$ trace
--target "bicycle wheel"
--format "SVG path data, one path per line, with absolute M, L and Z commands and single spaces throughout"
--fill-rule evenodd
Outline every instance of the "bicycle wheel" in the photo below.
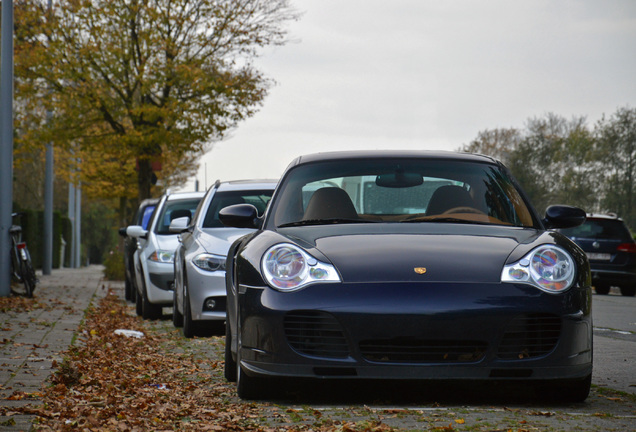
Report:
M 27 260 L 21 260 L 21 267 L 22 281 L 24 285 L 25 289 L 25 297 L 32 297 L 36 286 L 37 282 L 36 274 L 29 256 L 27 251 Z

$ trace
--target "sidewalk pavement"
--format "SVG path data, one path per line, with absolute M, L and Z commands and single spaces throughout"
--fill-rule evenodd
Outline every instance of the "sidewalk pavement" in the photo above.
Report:
M 38 274 L 39 282 L 33 296 L 39 306 L 30 311 L 0 311 L 0 406 L 11 408 L 31 404 L 36 406 L 41 404 L 38 395 L 49 376 L 53 371 L 52 363 L 62 361 L 61 353 L 68 349 L 72 342 L 88 306 L 107 294 L 109 288 L 123 289 L 123 282 L 104 281 L 102 266 L 95 265 L 77 269 L 54 269 L 51 275 L 43 276 Z M 30 431 L 35 415 L 0 416 L 0 431 Z

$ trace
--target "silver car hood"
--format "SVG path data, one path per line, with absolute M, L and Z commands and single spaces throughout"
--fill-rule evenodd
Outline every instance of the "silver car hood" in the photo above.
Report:
M 226 256 L 231 244 L 236 240 L 243 236 L 251 233 L 256 230 L 241 228 L 205 228 L 200 231 L 198 240 L 203 248 L 209 253 L 217 255 Z

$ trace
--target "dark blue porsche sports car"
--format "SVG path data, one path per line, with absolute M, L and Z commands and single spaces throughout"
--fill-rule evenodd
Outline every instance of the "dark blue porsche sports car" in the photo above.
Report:
M 485 156 L 437 152 L 376 152 L 325 153 L 299 157 L 290 164 L 280 181 L 265 215 L 258 219 L 256 209 L 247 203 L 224 208 L 220 219 L 228 226 L 258 228 L 254 233 L 235 241 L 228 252 L 226 280 L 227 304 L 225 378 L 236 382 L 240 398 L 266 398 L 278 377 L 331 379 L 510 380 L 555 387 L 564 400 L 581 401 L 589 394 L 592 369 L 591 279 L 587 256 L 565 236 L 547 229 L 571 227 L 585 222 L 584 210 L 567 206 L 550 206 L 541 219 L 507 169 L 498 161 Z

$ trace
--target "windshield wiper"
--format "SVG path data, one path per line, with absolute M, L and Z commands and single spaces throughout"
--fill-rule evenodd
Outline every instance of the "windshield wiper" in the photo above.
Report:
M 376 223 L 377 221 L 362 219 L 340 218 L 331 218 L 329 219 L 314 219 L 302 220 L 294 222 L 286 223 L 278 226 L 278 228 L 291 227 L 296 226 L 317 225 L 340 224 L 366 223 Z

